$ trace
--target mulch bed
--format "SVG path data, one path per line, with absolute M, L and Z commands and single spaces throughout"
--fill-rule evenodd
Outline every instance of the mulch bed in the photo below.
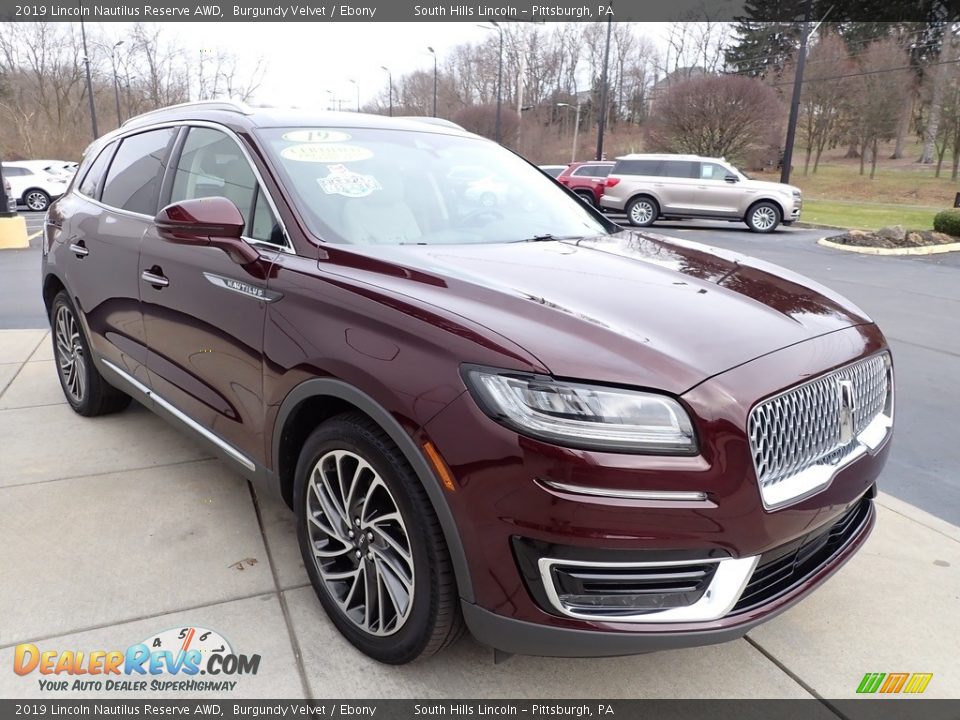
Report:
M 904 239 L 897 239 L 892 237 L 879 235 L 875 232 L 856 230 L 851 230 L 845 233 L 827 238 L 830 241 L 838 244 L 865 247 L 890 248 L 902 248 L 940 245 L 960 242 L 960 238 L 933 231 L 911 231 L 906 233 Z

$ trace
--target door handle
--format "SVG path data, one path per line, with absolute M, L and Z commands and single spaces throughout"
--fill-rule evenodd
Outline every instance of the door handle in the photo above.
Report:
M 141 273 L 141 279 L 157 289 L 169 286 L 169 280 L 162 275 L 156 274 L 150 270 L 146 270 Z
M 81 241 L 72 242 L 69 246 L 70 251 L 74 253 L 78 258 L 82 258 L 89 255 L 89 250 L 85 246 L 84 241 L 80 240 Z

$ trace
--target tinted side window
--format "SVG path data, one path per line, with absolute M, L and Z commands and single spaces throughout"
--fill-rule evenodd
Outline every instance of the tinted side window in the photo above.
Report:
M 701 164 L 701 171 L 700 175 L 701 179 L 722 180 L 728 175 L 731 174 L 727 169 L 717 164 L 705 162 Z
M 661 174 L 660 169 L 661 161 L 655 160 L 623 160 L 616 163 L 615 170 L 615 174 L 622 175 L 633 175 L 656 176 Z
M 101 182 L 105 174 L 113 152 L 114 144 L 112 143 L 102 150 L 90 166 L 78 188 L 79 192 L 91 198 L 98 199 L 98 193 Z
M 664 177 L 681 178 L 695 178 L 699 177 L 699 163 L 688 161 L 664 161 Z
M 175 128 L 164 128 L 127 137 L 121 143 L 110 166 L 102 193 L 102 203 L 129 211 L 153 216 L 156 212 L 160 185 L 166 165 L 169 144 L 175 132 Z
M 610 173 L 613 167 L 609 165 L 599 166 L 595 167 L 594 175 L 598 177 L 607 177 Z
M 224 197 L 232 201 L 240 210 L 245 222 L 244 234 L 249 238 L 277 244 L 285 244 L 280 228 L 245 156 L 234 140 L 218 130 L 202 127 L 195 127 L 190 129 L 179 158 L 171 194 L 170 202 L 216 196 Z
M 593 176 L 596 168 L 593 166 L 581 166 L 574 171 L 573 175 L 578 176 Z
M 13 177 L 26 176 L 31 174 L 30 171 L 25 168 L 19 167 L 13 167 L 3 166 L 3 174 L 7 177 Z

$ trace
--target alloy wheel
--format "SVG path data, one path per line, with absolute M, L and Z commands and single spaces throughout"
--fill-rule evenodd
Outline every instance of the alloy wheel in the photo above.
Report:
M 39 191 L 30 191 L 25 198 L 25 203 L 30 210 L 37 211 L 42 211 L 46 209 L 48 205 L 48 199 L 46 195 Z
M 652 220 L 653 212 L 653 206 L 649 201 L 641 200 L 634 203 L 631 209 L 631 220 L 640 226 L 648 223 Z
M 54 328 L 56 344 L 56 351 L 58 370 L 63 381 L 63 386 L 75 403 L 81 403 L 84 399 L 86 392 L 86 360 L 81 342 L 79 326 L 73 313 L 66 305 L 60 305 L 57 309 Z
M 776 211 L 772 208 L 767 206 L 761 206 L 755 210 L 752 216 L 752 225 L 758 230 L 763 231 L 771 229 L 775 225 L 777 221 Z
M 335 450 L 326 453 L 318 460 L 310 474 L 305 508 L 309 541 L 316 567 L 328 593 L 346 617 L 363 631 L 375 636 L 393 635 L 409 618 L 413 603 L 415 582 L 413 554 L 407 529 L 394 496 L 376 470 L 361 456 L 347 450 Z

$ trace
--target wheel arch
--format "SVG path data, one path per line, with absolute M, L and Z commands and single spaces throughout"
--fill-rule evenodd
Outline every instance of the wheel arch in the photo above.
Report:
M 781 222 L 785 216 L 785 212 L 783 204 L 780 201 L 773 197 L 761 197 L 752 201 L 748 206 L 744 214 L 743 219 L 746 220 L 755 207 L 759 204 L 765 202 L 775 205 L 780 214 Z
M 42 289 L 42 296 L 48 318 L 49 318 L 53 300 L 59 291 L 66 289 L 65 285 L 61 279 L 54 273 L 49 273 L 44 277 Z
M 343 381 L 332 378 L 314 378 L 305 381 L 293 388 L 281 404 L 274 426 L 272 445 L 272 466 L 280 494 L 288 505 L 292 507 L 294 474 L 300 449 L 306 438 L 320 422 L 346 411 L 356 410 L 362 412 L 383 429 L 402 453 L 424 488 L 440 523 L 455 572 L 460 597 L 470 603 L 475 599 L 468 565 L 457 525 L 440 485 L 423 454 L 407 431 L 382 405 L 361 390 Z
M 25 203 L 27 195 L 32 192 L 41 192 L 52 202 L 53 195 L 51 195 L 48 191 L 41 187 L 32 186 L 25 189 L 22 193 L 19 200 Z

